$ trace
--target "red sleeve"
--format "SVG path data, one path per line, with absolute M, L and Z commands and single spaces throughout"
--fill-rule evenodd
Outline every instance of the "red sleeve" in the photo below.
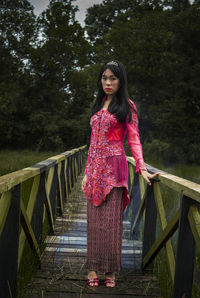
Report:
M 128 122 L 128 118 L 126 121 L 127 132 L 127 136 L 128 146 L 130 147 L 131 153 L 134 159 L 135 159 L 136 167 L 136 172 L 140 174 L 141 174 L 141 170 L 146 170 L 146 168 L 143 157 L 142 145 L 141 144 L 139 135 L 138 124 L 137 110 L 135 105 L 130 99 L 129 102 L 132 107 L 132 118 L 131 122 Z

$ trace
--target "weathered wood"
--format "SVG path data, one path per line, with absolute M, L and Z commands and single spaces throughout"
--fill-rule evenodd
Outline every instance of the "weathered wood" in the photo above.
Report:
M 152 246 L 151 248 L 145 256 L 143 260 L 143 265 L 145 269 L 151 261 L 152 261 L 167 242 L 168 240 L 174 233 L 178 227 L 178 226 L 180 211 L 178 210 L 171 220 L 169 222 Z
M 64 166 L 64 170 L 65 184 L 65 190 L 66 198 L 65 198 L 67 202 L 69 195 L 69 185 L 68 170 L 68 159 L 66 159 Z
M 54 230 L 54 216 L 51 203 L 50 196 L 50 192 L 53 179 L 54 175 L 54 168 L 52 168 L 51 170 L 50 168 L 48 175 L 47 180 L 45 184 L 46 193 L 45 200 L 45 204 L 47 213 L 48 221 L 50 227 L 50 231 L 53 232 Z
M 33 178 L 32 179 L 32 186 L 29 194 L 26 188 L 26 195 L 28 198 L 27 202 L 28 201 L 27 209 L 26 211 L 28 220 L 31 221 L 34 206 L 38 190 L 39 186 L 40 179 L 40 175 L 38 175 Z M 19 244 L 18 263 L 18 269 L 21 262 L 21 260 L 23 253 L 25 243 L 26 239 L 26 236 L 23 229 L 22 229 L 20 233 Z M 22 194 L 22 201 L 23 199 L 26 200 L 25 199 Z M 22 202 L 23 204 L 23 201 Z
M 11 191 L 7 191 L 9 192 L 6 192 L 1 195 L 0 202 L 0 237 L 3 230 L 9 210 L 10 207 L 12 194 Z
M 154 192 L 157 209 L 158 214 L 160 219 L 161 229 L 163 232 L 166 227 L 167 225 L 167 222 L 164 207 L 161 193 L 160 188 L 158 182 L 154 182 Z M 171 240 L 169 240 L 165 243 L 165 247 L 167 258 L 168 267 L 169 271 L 169 274 L 171 278 L 171 282 L 173 285 L 174 280 L 175 266 L 175 261 L 174 254 L 171 242 Z M 172 230 L 174 233 L 175 229 L 173 228 L 177 228 L 178 222 L 178 218 L 179 214 L 178 214 L 175 220 L 175 225 L 173 221 L 172 226 L 171 232 Z M 172 236 L 173 235 L 168 233 L 168 235 Z M 170 224 L 169 227 L 171 226 Z
M 130 182 L 129 189 L 129 195 L 131 195 L 133 185 L 134 179 L 134 166 L 133 168 L 132 164 L 129 163 L 128 165 L 129 169 L 129 184 Z
M 179 192 L 182 192 L 182 194 L 195 200 L 200 203 L 200 185 L 196 183 L 192 182 L 180 177 L 170 174 L 161 174 L 159 178 L 162 183 Z
M 20 184 L 16 186 L 12 191 L 12 195 L 10 207 L 6 219 L 2 233 L 0 239 L 0 294 L 2 298 L 12 297 L 13 298 L 17 298 L 17 262 L 18 256 L 19 234 L 20 212 L 20 204 L 21 188 Z
M 49 236 L 46 240 L 46 248 L 40 270 L 37 273 L 36 277 L 33 281 L 30 291 L 27 292 L 26 296 L 32 298 L 37 294 L 31 291 L 37 290 L 44 293 L 44 297 L 48 297 L 52 293 L 57 297 L 64 295 L 63 297 L 74 297 L 70 295 L 76 294 L 80 296 L 91 294 L 91 297 L 106 297 L 107 295 L 115 297 L 138 297 L 142 296 L 155 298 L 160 296 L 160 291 L 157 285 L 157 280 L 149 274 L 137 274 L 138 271 L 133 273 L 133 268 L 139 270 L 141 263 L 141 242 L 123 239 L 122 244 L 122 264 L 124 268 L 117 276 L 117 287 L 111 291 L 104 286 L 104 274 L 99 274 L 100 285 L 96 290 L 88 288 L 86 284 L 87 274 L 87 270 L 85 266 L 86 260 L 86 220 L 83 212 L 81 213 L 82 207 L 86 213 L 86 202 L 83 194 L 80 189 L 79 194 L 74 198 L 73 189 L 69 197 L 73 197 L 73 202 L 75 201 L 77 213 L 71 220 L 70 215 L 66 212 L 67 206 L 70 202 L 64 207 L 63 218 L 59 217 L 56 221 L 55 229 L 56 235 Z M 130 231 L 131 224 L 125 220 L 124 228 Z M 72 228 L 74 236 L 70 237 L 70 224 Z M 82 177 L 79 177 L 79 184 L 82 179 Z
M 43 171 L 45 171 L 56 163 L 57 163 L 64 159 L 63 157 L 68 158 L 66 157 L 71 156 L 76 152 L 81 152 L 82 150 L 86 150 L 87 145 L 85 145 L 78 148 L 63 153 L 57 156 L 50 157 L 50 158 L 37 164 L 30 167 L 25 168 L 21 170 L 17 171 L 4 175 L 0 177 L 0 193 L 2 193 L 10 190 L 15 186 L 29 179 L 38 175 Z
M 62 204 L 65 197 L 68 193 L 68 189 L 65 188 L 66 180 L 66 176 L 70 181 L 71 177 L 67 177 L 65 171 L 68 157 L 72 157 L 73 162 L 72 166 L 74 169 L 74 181 L 76 181 L 81 164 L 81 158 L 79 159 L 79 154 L 83 155 L 82 151 L 87 147 L 85 146 L 56 156 L 21 170 L 0 177 L 0 296 L 4 298 L 17 296 L 17 273 L 23 253 L 26 238 L 30 245 L 31 249 L 35 251 L 39 260 L 41 256 L 40 248 L 43 228 L 43 224 L 47 215 L 52 232 L 58 205 L 57 199 L 60 199 L 60 210 L 62 210 Z M 46 172 L 49 171 L 47 179 L 45 181 Z M 19 217 L 21 220 L 21 230 L 19 223 Z M 21 202 L 21 217 L 20 214 L 20 200 Z M 45 201 L 46 209 L 43 206 Z M 74 153 L 77 156 L 73 157 Z M 57 168 L 59 169 L 57 173 Z
M 38 189 L 35 203 L 33 209 L 33 213 L 31 219 L 31 225 L 37 241 L 39 245 L 40 247 L 42 243 L 42 237 L 44 220 L 43 215 L 44 217 L 45 207 L 44 209 L 45 205 L 45 172 L 42 172 L 40 176 L 40 180 Z
M 183 297 L 187 298 L 191 298 L 193 279 L 194 264 L 195 248 L 195 242 L 191 231 L 189 222 L 188 217 L 189 208 L 193 202 L 189 197 L 183 196 L 181 202 L 181 211 L 179 223 L 179 228 L 178 239 L 177 250 L 176 261 L 175 276 L 173 294 L 173 298 Z
M 200 253 L 200 215 L 197 207 L 193 206 L 190 206 L 188 216 L 189 221 L 190 225 L 193 234 L 194 240 L 195 238 L 196 245 Z
M 151 172 L 154 173 L 158 171 L 162 174 L 159 175 L 159 178 L 160 182 L 166 185 L 174 190 L 183 194 L 195 200 L 200 203 L 200 185 L 196 183 L 190 181 L 186 179 L 173 175 L 160 170 L 153 167 L 149 167 L 151 168 Z M 132 157 L 128 157 L 127 160 L 135 166 L 135 162 L 133 158 Z M 148 169 L 148 165 L 146 163 L 147 167 Z
M 140 237 L 140 224 L 142 213 L 139 213 L 139 215 L 135 224 L 135 226 L 134 223 L 140 207 L 141 201 L 141 196 L 139 184 L 139 175 L 138 173 L 134 173 L 133 180 L 134 178 L 133 182 L 132 191 L 130 196 L 131 200 L 130 208 L 132 209 L 131 216 L 131 223 L 132 227 L 134 225 L 134 228 L 132 228 L 133 233 L 130 232 L 130 235 L 131 239 L 139 239 Z M 132 164 L 131 167 L 133 168 Z
M 139 206 L 137 214 L 135 217 L 134 223 L 133 224 L 131 228 L 131 233 L 133 233 L 136 226 L 138 222 L 139 220 L 140 222 L 140 220 L 145 208 L 145 203 L 147 192 L 145 191 L 141 200 L 140 206 Z
M 26 180 L 31 178 L 39 174 L 40 174 L 40 170 L 36 168 L 24 168 L 24 169 L 14 172 L 5 175 L 0 177 L 0 193 L 2 193 L 6 192 L 10 190 L 15 186 L 19 184 L 20 184 Z
M 153 187 L 148 185 L 147 186 L 146 206 L 146 208 L 144 229 L 143 242 L 143 247 L 142 258 L 144 259 L 145 256 L 150 249 L 153 244 L 155 240 L 156 232 L 156 227 L 157 213 L 155 201 L 154 196 Z M 144 268 L 144 266 L 141 267 Z
M 27 217 L 26 211 L 22 200 L 21 202 L 21 224 L 25 233 L 27 239 L 31 248 L 35 251 L 37 256 L 40 261 L 41 257 L 41 253 L 36 239 L 30 223 L 29 220 L 28 215 Z

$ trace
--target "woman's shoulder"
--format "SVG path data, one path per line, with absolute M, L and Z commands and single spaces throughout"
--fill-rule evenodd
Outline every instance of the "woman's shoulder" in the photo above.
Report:
M 128 102 L 129 104 L 132 109 L 136 112 L 137 112 L 137 109 L 135 104 L 129 97 Z

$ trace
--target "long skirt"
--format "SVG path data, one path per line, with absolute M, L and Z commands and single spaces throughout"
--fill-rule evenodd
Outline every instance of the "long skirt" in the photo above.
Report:
M 97 207 L 94 206 L 91 201 L 87 200 L 87 257 L 86 268 L 91 271 L 102 272 L 115 272 L 120 271 L 121 265 L 121 258 L 122 236 L 122 229 L 123 201 L 124 187 L 114 187 L 111 191 L 107 196 L 105 201 L 101 205 Z

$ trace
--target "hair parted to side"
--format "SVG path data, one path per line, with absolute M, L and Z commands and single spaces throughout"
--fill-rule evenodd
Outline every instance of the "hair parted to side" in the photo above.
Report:
M 107 62 L 102 66 L 98 77 L 97 84 L 98 91 L 95 102 L 92 109 L 90 116 L 91 117 L 103 107 L 103 99 L 106 95 L 103 89 L 101 81 L 102 77 L 103 74 L 106 69 L 110 69 L 113 73 L 119 80 L 120 85 L 118 90 L 114 97 L 109 105 L 108 110 L 110 113 L 115 115 L 119 122 L 121 122 L 125 121 L 125 120 L 128 115 L 128 121 L 131 121 L 131 110 L 134 110 L 135 114 L 136 112 L 132 106 L 130 106 L 129 101 L 128 103 L 129 97 L 127 89 L 127 78 L 125 69 L 122 63 L 118 61 L 114 60 L 112 60 Z

